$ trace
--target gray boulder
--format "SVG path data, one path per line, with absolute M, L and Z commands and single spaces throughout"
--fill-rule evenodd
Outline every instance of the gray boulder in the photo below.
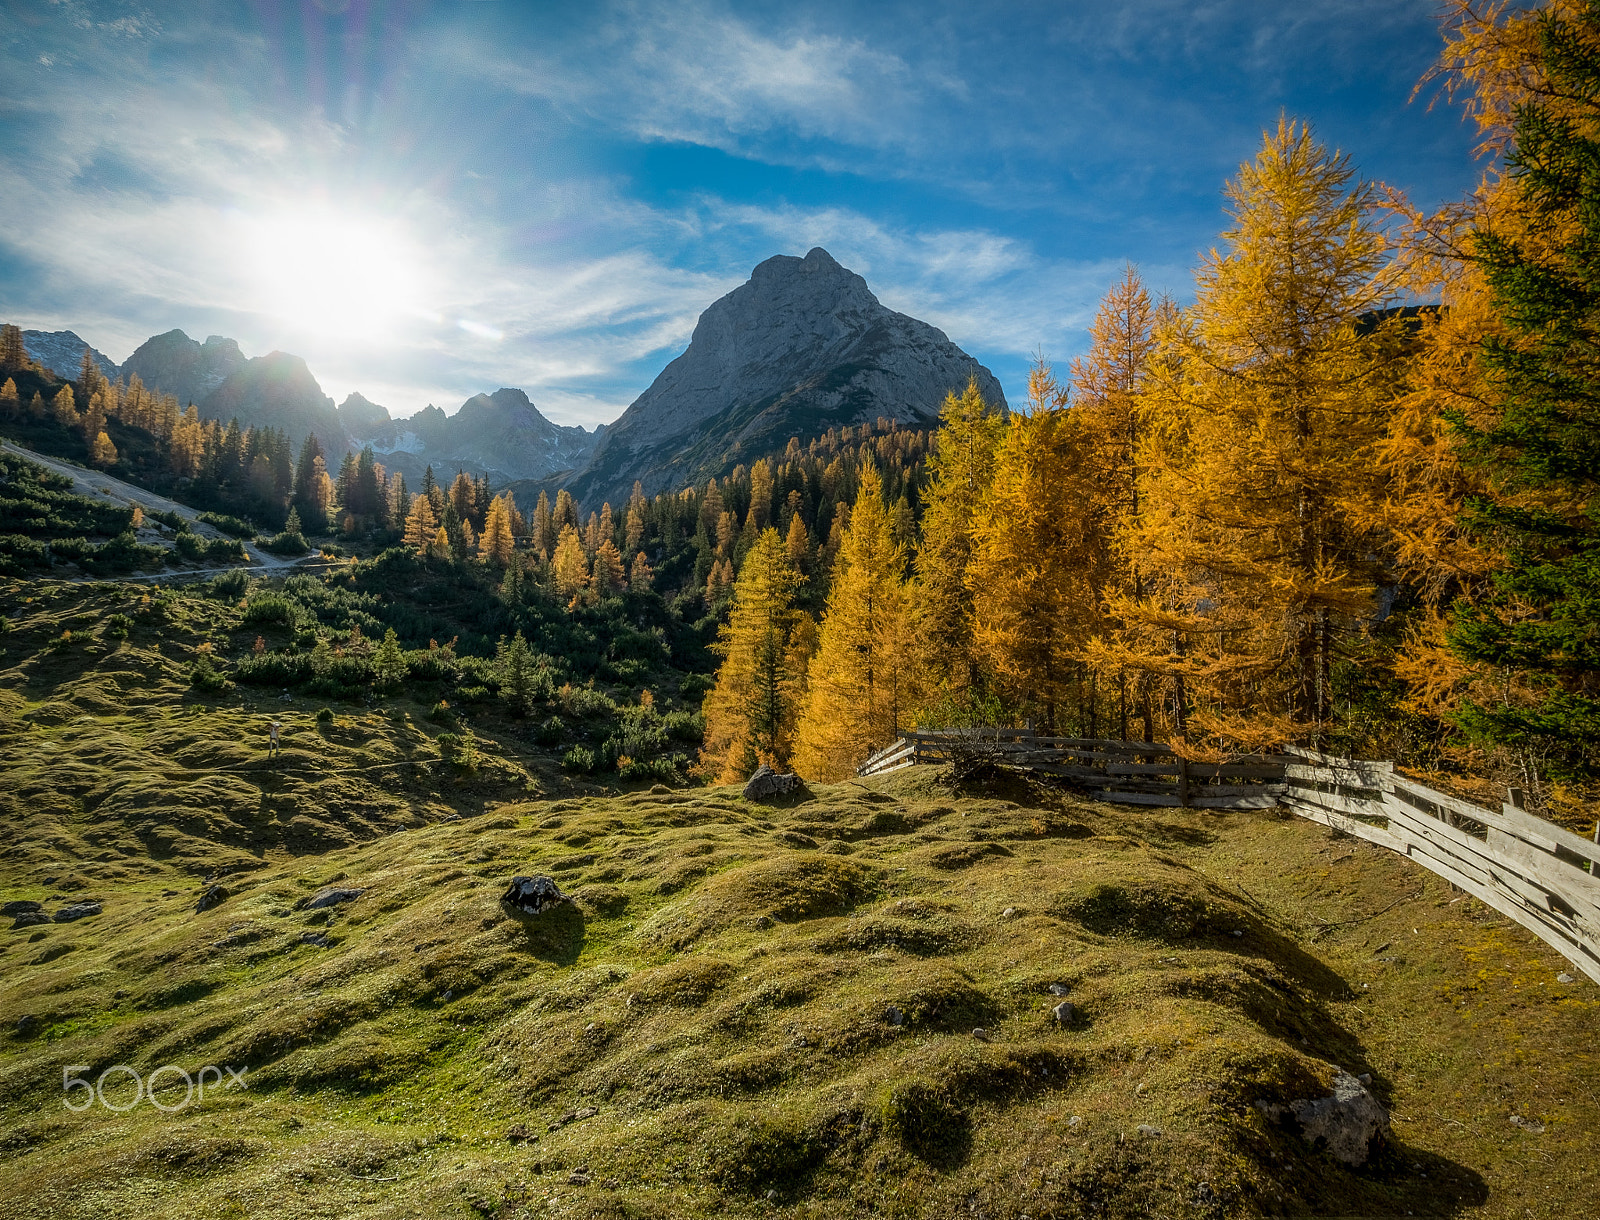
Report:
M 102 905 L 97 902 L 79 902 L 64 907 L 57 911 L 53 918 L 55 922 L 64 923 L 71 922 L 85 917 L 96 916 L 102 913 Z
M 1339 1161 L 1353 1166 L 1365 1163 L 1376 1139 L 1387 1135 L 1390 1128 L 1390 1114 L 1358 1078 L 1336 1068 L 1332 1094 L 1322 1098 L 1293 1100 L 1288 1106 L 1275 1105 L 1259 1099 L 1255 1104 L 1262 1113 L 1274 1120 L 1293 1119 L 1302 1138 L 1313 1147 L 1320 1148 Z
M 13 928 L 23 928 L 51 922 L 50 917 L 40 909 L 33 911 L 24 911 L 17 914 L 12 925 Z
M 0 905 L 0 916 L 13 917 L 26 913 L 38 912 L 43 908 L 41 903 L 28 900 L 16 900 Z
M 752 774 L 743 791 L 744 798 L 754 800 L 766 799 L 787 794 L 800 786 L 802 781 L 797 775 L 777 773 L 770 766 L 763 764 Z
M 364 893 L 365 889 L 330 887 L 325 887 L 309 898 L 303 899 L 295 905 L 295 910 L 313 910 L 325 908 L 344 902 L 352 901 Z
M 542 876 L 518 876 L 513 878 L 508 889 L 501 897 L 500 902 L 503 910 L 516 918 L 536 917 L 569 900 L 561 892 L 552 878 Z
M 214 908 L 230 897 L 230 892 L 220 884 L 212 884 L 206 889 L 198 900 L 196 906 L 196 913 L 202 913 Z

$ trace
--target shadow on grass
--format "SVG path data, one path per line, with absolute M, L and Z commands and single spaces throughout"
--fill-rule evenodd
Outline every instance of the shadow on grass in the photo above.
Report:
M 570 901 L 561 903 L 537 916 L 519 915 L 514 916 L 521 929 L 523 946 L 536 957 L 558 965 L 572 965 L 582 952 L 586 936 L 586 921 L 582 912 L 576 904 Z

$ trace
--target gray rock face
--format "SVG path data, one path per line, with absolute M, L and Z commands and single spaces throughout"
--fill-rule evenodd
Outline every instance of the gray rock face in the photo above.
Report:
M 757 800 L 783 795 L 799 787 L 802 781 L 795 774 L 783 774 L 775 772 L 770 766 L 763 764 L 752 774 L 743 791 L 745 799 Z
M 12 928 L 22 928 L 51 923 L 50 917 L 41 910 L 18 912 L 14 917 Z
M 549 876 L 518 876 L 513 878 L 508 889 L 500 900 L 503 910 L 515 917 L 536 917 L 567 901 L 554 881 Z
M 72 922 L 82 918 L 101 915 L 103 907 L 99 902 L 79 902 L 64 907 L 57 911 L 53 918 L 55 922 L 62 923 Z
M 136 374 L 147 387 L 160 393 L 176 395 L 181 405 L 200 403 L 247 363 L 236 342 L 220 336 L 209 336 L 203 344 L 196 342 L 181 330 L 176 329 L 148 339 L 124 362 L 123 371 L 129 375 Z
M 29 900 L 13 900 L 0 906 L 0 916 L 13 917 L 26 913 L 42 911 L 42 904 L 38 902 Z
M 46 332 L 26 329 L 23 333 L 24 347 L 29 357 L 61 378 L 75 381 L 79 375 L 84 349 L 90 345 L 73 331 Z M 119 379 L 122 371 L 116 363 L 96 349 L 89 348 L 102 373 L 110 380 Z
M 332 399 L 325 395 L 302 358 L 282 352 L 275 352 L 248 360 L 199 403 L 200 417 L 225 422 L 237 418 L 242 426 L 271 427 L 287 433 L 293 446 L 298 447 L 307 435 L 316 435 L 326 454 L 341 454 L 349 444 Z
M 1355 1076 L 1336 1069 L 1332 1094 L 1322 1098 L 1294 1100 L 1286 1107 L 1257 1100 L 1256 1107 L 1271 1119 L 1293 1118 L 1303 1139 L 1314 1147 L 1320 1147 L 1336 1159 L 1350 1165 L 1364 1165 L 1376 1138 L 1387 1134 L 1390 1128 L 1389 1113 Z
M 883 307 L 862 277 L 840 266 L 825 250 L 816 247 L 803 258 L 779 255 L 756 266 L 749 281 L 710 306 L 701 316 L 688 349 L 675 359 L 607 432 L 590 465 L 567 485 L 587 508 L 625 501 L 636 478 L 650 495 L 727 473 L 735 465 L 783 448 L 790 437 L 811 438 L 832 427 L 888 418 L 919 427 L 935 422 L 946 393 L 963 389 L 972 377 L 992 406 L 1005 407 L 1004 395 L 995 376 L 933 326 Z

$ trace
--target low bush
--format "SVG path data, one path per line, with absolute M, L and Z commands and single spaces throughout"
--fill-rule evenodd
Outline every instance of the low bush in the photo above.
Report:
M 232 515 L 213 512 L 202 512 L 197 515 L 197 520 L 211 525 L 226 534 L 239 539 L 249 539 L 254 537 L 257 531 L 251 522 Z

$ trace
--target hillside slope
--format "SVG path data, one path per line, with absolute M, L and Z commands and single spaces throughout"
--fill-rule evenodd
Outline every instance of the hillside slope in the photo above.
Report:
M 746 803 L 735 789 L 607 790 L 565 780 L 535 748 L 483 726 L 479 769 L 450 766 L 420 708 L 405 701 L 315 719 L 310 704 L 196 695 L 181 678 L 195 639 L 228 629 L 230 606 L 191 606 L 184 622 L 119 641 L 100 627 L 145 592 L 113 585 L 38 595 L 15 583 L 0 589 L 0 607 L 17 622 L 0 663 L 0 727 L 16 748 L 0 800 L 0 898 L 60 906 L 94 899 L 101 915 L 0 931 L 0 1196 L 17 1217 L 363 1216 L 1169 1216 L 1363 1215 L 1570 1216 L 1587 1212 L 1594 1184 L 1579 1168 L 1599 1116 L 1593 987 L 1555 983 L 1563 964 L 1532 938 L 1396 856 L 1274 812 L 1123 811 L 1001 779 L 964 787 L 931 768 L 804 792 L 778 806 Z M 1369 1074 L 1394 1115 L 1392 1142 L 1361 1170 L 1347 1169 L 1266 1121 L 1253 1104 L 1323 1092 L 1335 1066 Z M 231 1067 L 186 1106 L 182 1076 L 164 1072 L 155 1106 L 65 1108 L 61 1073 L 94 1080 L 119 1063 L 133 1069 Z M 510 920 L 496 902 L 511 875 L 549 873 L 575 900 L 529 926 Z M 284 758 L 268 764 L 260 731 L 268 713 L 286 721 Z M 44 649 L 39 619 L 72 624 L 78 652 Z M 310 910 L 302 902 L 330 884 L 362 891 L 351 902 Z M 102 1087 L 110 1106 L 132 1101 L 131 1078 L 114 1072 Z M 1048 1017 L 1060 985 L 1078 1010 L 1064 1027 Z M 220 877 L 227 896 L 197 913 L 207 879 Z

